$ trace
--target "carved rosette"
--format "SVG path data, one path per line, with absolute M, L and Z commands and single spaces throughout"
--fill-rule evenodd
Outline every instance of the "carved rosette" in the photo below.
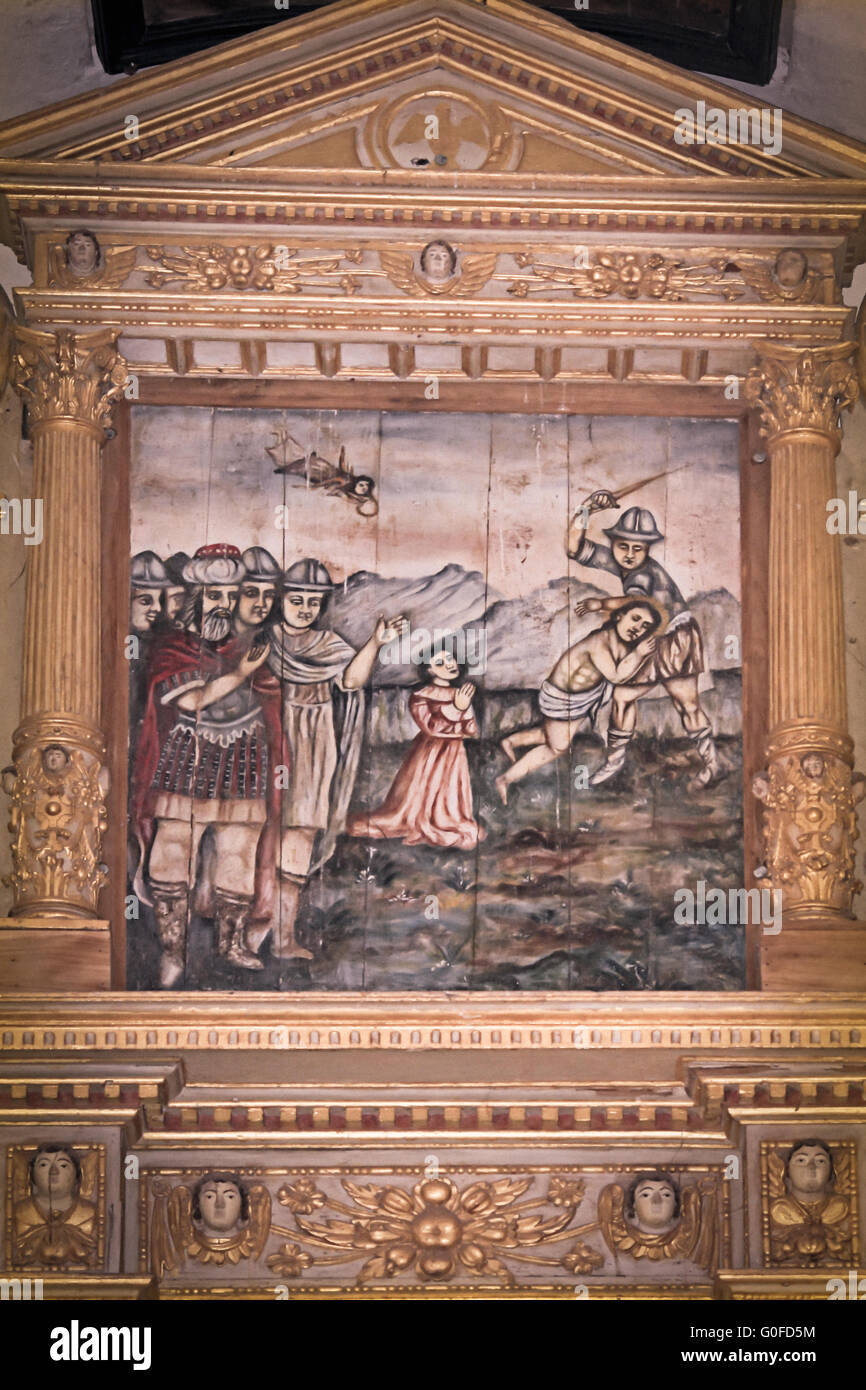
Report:
M 15 386 L 27 405 L 31 429 L 57 420 L 72 420 L 102 432 L 109 426 L 111 403 L 122 395 L 128 380 L 127 365 L 115 348 L 115 333 L 108 331 L 79 337 L 70 330 L 60 330 L 55 334 L 19 327 L 16 332 L 16 345 L 12 373 Z
M 362 252 L 357 249 L 337 250 L 329 254 L 304 254 L 300 247 L 264 243 L 229 247 L 214 245 L 171 247 L 148 246 L 147 255 L 160 269 L 146 269 L 145 282 L 156 289 L 175 284 L 187 292 L 254 291 L 285 294 L 327 289 L 347 295 L 353 294 L 360 286 L 357 276 L 348 272 L 345 263 L 359 264 Z
M 858 837 L 855 808 L 866 787 L 861 776 L 851 777 L 851 740 L 828 730 L 796 726 L 777 730 L 769 746 L 769 770 L 755 778 L 754 791 L 764 805 L 764 836 L 765 862 L 774 889 L 780 889 L 786 917 L 811 917 L 829 912 L 850 918 L 854 896 L 863 886 L 855 877 L 855 842 Z
M 773 343 L 762 343 L 759 349 L 761 361 L 748 372 L 745 384 L 746 399 L 761 410 L 761 434 L 771 439 L 785 432 L 796 430 L 814 430 L 827 436 L 838 450 L 841 439 L 839 418 L 843 409 L 850 409 L 858 399 L 859 391 L 855 371 L 849 360 L 856 346 L 852 341 L 830 347 L 805 350 Z
M 107 825 L 105 802 L 107 771 L 103 765 L 104 747 L 100 734 L 71 719 L 29 720 L 17 730 L 14 740 L 15 766 L 4 770 L 4 789 L 9 797 L 13 871 L 2 881 L 15 892 L 16 913 L 39 916 L 93 915 L 107 874 L 100 860 L 102 835 Z

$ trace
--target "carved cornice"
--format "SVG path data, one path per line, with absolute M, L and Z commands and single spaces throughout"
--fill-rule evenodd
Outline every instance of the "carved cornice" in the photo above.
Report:
M 716 995 L 655 993 L 642 998 L 607 998 L 589 993 L 538 994 L 521 1001 L 508 994 L 475 995 L 470 1002 L 396 993 L 374 998 L 365 995 L 249 997 L 239 1003 L 236 996 L 194 993 L 175 993 L 169 1000 L 158 994 L 97 994 L 67 1002 L 54 995 L 0 996 L 0 1051 L 68 1051 L 104 1049 L 145 1053 L 169 1049 L 254 1051 L 351 1050 L 500 1051 L 550 1049 L 600 1051 L 712 1050 L 745 1048 L 764 1056 L 792 1049 L 866 1048 L 866 1007 L 861 997 L 817 996 L 765 992 Z
M 755 344 L 760 361 L 749 373 L 745 383 L 746 398 L 761 411 L 761 434 L 772 439 L 789 431 L 810 430 L 826 434 L 838 449 L 841 439 L 839 418 L 843 409 L 850 409 L 858 398 L 859 390 L 854 369 L 849 360 L 855 349 L 855 343 L 849 341 L 834 346 L 803 350 L 775 343 Z
M 447 187 L 422 171 L 389 170 L 386 188 L 381 171 L 363 169 L 318 171 L 159 165 L 116 166 L 0 160 L 0 183 L 9 211 L 12 245 L 23 260 L 32 219 L 60 225 L 113 226 L 126 239 L 146 222 L 178 223 L 186 236 L 224 236 L 228 226 L 269 233 L 278 241 L 294 226 L 338 229 L 344 240 L 346 228 L 444 232 L 461 228 L 553 232 L 569 238 L 606 233 L 613 244 L 636 232 L 734 239 L 743 234 L 784 243 L 791 239 L 845 239 L 844 264 L 848 272 L 864 257 L 866 186 L 862 180 L 775 180 L 661 177 L 620 179 L 546 173 L 542 182 L 518 173 L 449 173 Z
M 109 330 L 79 336 L 67 329 L 52 333 L 17 327 L 12 373 L 13 383 L 27 406 L 31 427 L 64 420 L 72 420 L 92 427 L 101 435 L 110 422 L 111 403 L 122 395 L 128 380 L 126 364 L 115 348 L 116 334 Z

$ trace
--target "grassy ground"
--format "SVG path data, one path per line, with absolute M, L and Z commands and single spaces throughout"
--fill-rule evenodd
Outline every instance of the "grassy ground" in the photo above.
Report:
M 576 741 L 571 760 L 543 769 L 511 790 L 507 809 L 496 798 L 493 779 L 507 766 L 498 745 L 486 742 L 469 750 L 477 816 L 488 831 L 483 844 L 470 853 L 343 838 L 327 869 L 306 889 L 298 926 L 299 937 L 314 953 L 314 960 L 279 968 L 265 943 L 261 955 L 267 969 L 257 974 L 228 967 L 214 956 L 211 925 L 194 918 L 189 933 L 186 987 L 207 989 L 422 990 L 732 990 L 744 987 L 742 926 L 679 926 L 672 921 L 677 887 L 744 887 L 742 860 L 742 780 L 739 741 L 719 741 L 728 776 L 708 790 L 691 793 L 686 784 L 694 769 L 683 742 L 636 738 L 621 779 L 600 788 L 575 789 L 575 769 L 583 763 L 594 769 L 603 757 L 597 738 Z M 358 782 L 358 807 L 379 805 L 407 748 L 380 748 Z M 147 915 L 131 934 L 130 985 L 141 988 L 155 987 L 157 956 L 155 937 Z

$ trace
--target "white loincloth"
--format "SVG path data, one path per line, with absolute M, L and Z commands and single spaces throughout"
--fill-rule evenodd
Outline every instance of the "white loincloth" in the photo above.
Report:
M 559 721 L 574 722 L 584 719 L 594 723 L 600 708 L 612 698 L 613 684 L 604 680 L 584 691 L 572 692 L 565 691 L 552 684 L 548 679 L 542 683 L 539 694 L 539 708 L 545 718 Z

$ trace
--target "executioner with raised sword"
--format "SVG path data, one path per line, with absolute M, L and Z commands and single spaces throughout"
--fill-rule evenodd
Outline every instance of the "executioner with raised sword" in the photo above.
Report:
M 655 479 L 648 479 L 614 494 L 601 490 L 591 494 L 569 524 L 566 545 L 568 556 L 579 564 L 606 571 L 619 579 L 623 595 L 650 598 L 664 611 L 668 624 L 656 640 L 654 651 L 628 679 L 614 688 L 605 762 L 589 779 L 596 786 L 617 777 L 626 763 L 628 749 L 636 729 L 636 703 L 659 683 L 665 688 L 700 759 L 700 770 L 689 784 L 692 790 L 708 786 L 725 774 L 716 749 L 712 724 L 699 699 L 699 675 L 705 668 L 702 632 L 672 576 L 650 553 L 651 547 L 664 540 L 651 511 L 636 506 L 627 509 L 614 525 L 603 529 L 611 545 L 588 540 L 586 531 L 589 515 L 620 507 L 620 498 Z M 610 598 L 590 598 L 577 604 L 576 614 L 613 611 L 621 600 Z

